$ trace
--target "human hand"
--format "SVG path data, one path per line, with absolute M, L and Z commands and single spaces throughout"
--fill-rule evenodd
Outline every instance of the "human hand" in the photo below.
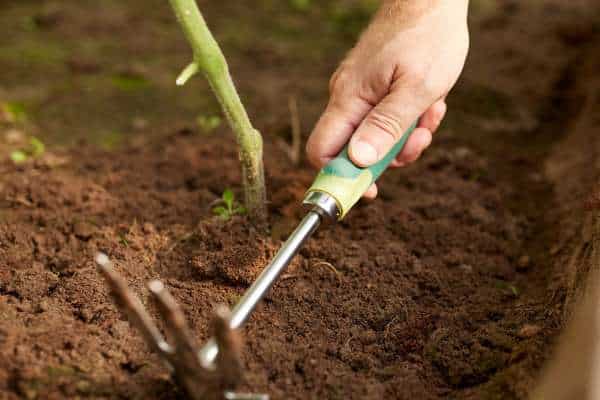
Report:
M 415 161 L 431 143 L 433 134 L 440 124 L 446 112 L 445 98 L 456 82 L 463 68 L 469 45 L 467 19 L 468 0 L 432 0 L 425 2 L 417 0 L 385 0 L 381 8 L 354 48 L 338 68 L 330 82 L 330 101 L 307 142 L 307 154 L 311 163 L 320 168 L 337 155 L 349 141 L 349 156 L 357 166 L 366 167 L 375 163 L 386 155 L 409 127 L 418 119 L 418 124 L 401 152 L 390 166 L 399 167 Z M 375 184 L 364 194 L 369 198 L 377 197 L 377 188 Z

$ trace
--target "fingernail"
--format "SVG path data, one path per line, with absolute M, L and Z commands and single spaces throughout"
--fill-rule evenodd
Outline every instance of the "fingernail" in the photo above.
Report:
M 362 165 L 369 166 L 377 162 L 379 158 L 377 150 L 369 143 L 360 139 L 355 141 L 351 145 L 351 149 L 352 157 L 354 161 Z

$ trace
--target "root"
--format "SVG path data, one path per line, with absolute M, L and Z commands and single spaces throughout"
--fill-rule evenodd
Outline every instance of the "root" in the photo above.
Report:
M 342 274 L 336 269 L 334 265 L 326 261 L 319 261 L 312 265 L 312 267 L 324 266 L 327 269 L 332 272 L 336 275 L 337 279 L 341 281 Z

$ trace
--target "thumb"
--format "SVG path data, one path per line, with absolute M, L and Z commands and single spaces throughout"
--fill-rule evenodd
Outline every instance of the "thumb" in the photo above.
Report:
M 349 156 L 354 163 L 361 167 L 367 167 L 381 160 L 402 137 L 406 130 L 427 110 L 427 104 L 421 104 L 408 89 L 399 89 L 389 94 L 375 107 L 368 113 L 351 138 L 349 149 Z
M 345 96 L 334 92 L 325 110 L 317 123 L 306 144 L 306 150 L 309 161 L 316 167 L 320 168 L 337 155 L 348 142 L 351 136 L 372 107 L 369 103 L 356 96 L 351 95 Z

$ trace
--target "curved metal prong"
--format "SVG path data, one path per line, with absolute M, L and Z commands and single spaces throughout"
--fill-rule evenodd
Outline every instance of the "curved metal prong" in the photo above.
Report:
M 166 328 L 174 341 L 174 350 L 178 357 L 183 357 L 186 361 L 193 365 L 188 365 L 189 368 L 199 368 L 201 367 L 195 355 L 197 347 L 193 336 L 190 331 L 184 314 L 180 307 L 161 281 L 154 280 L 148 283 L 148 288 L 152 295 L 160 313 L 165 322 Z
M 95 261 L 99 270 L 103 275 L 110 289 L 112 295 L 116 301 L 121 307 L 131 324 L 141 331 L 146 342 L 160 355 L 167 357 L 171 354 L 173 350 L 165 340 L 157 327 L 139 299 L 129 288 L 125 280 L 115 271 L 112 263 L 107 255 L 103 253 L 97 253 L 95 257 Z
M 222 378 L 222 382 L 224 386 L 229 388 L 233 387 L 241 381 L 243 373 L 241 356 L 242 342 L 238 329 L 230 329 L 232 312 L 226 305 L 220 305 L 215 308 L 215 316 L 212 322 L 212 326 L 217 346 L 219 350 L 216 360 L 216 368 L 218 373 Z

